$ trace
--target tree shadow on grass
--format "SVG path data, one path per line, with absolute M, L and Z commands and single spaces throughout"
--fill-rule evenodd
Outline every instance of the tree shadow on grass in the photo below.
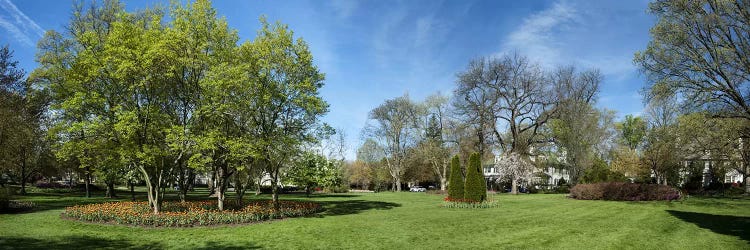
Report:
M 400 207 L 401 205 L 397 203 L 387 202 L 374 201 L 356 200 L 343 200 L 339 201 L 321 201 L 319 202 L 325 210 L 317 216 L 323 217 L 328 216 L 355 214 L 368 210 L 386 210 L 391 209 L 395 207 Z
M 157 242 L 139 242 L 137 243 L 125 240 L 117 240 L 87 236 L 61 237 L 63 238 L 53 240 L 23 237 L 6 237 L 0 236 L 0 249 L 164 249 L 164 246 Z
M 201 247 L 194 248 L 192 249 L 205 250 L 231 250 L 252 249 L 260 249 L 262 248 L 258 246 L 251 243 L 220 242 L 212 241 L 208 241 L 205 245 Z
M 732 236 L 736 236 L 745 241 L 750 243 L 750 217 L 744 217 L 724 215 L 717 215 L 702 213 L 688 212 L 671 210 L 667 210 L 671 215 L 684 221 L 692 223 L 702 228 L 708 229 L 716 233 Z
M 309 198 L 349 198 L 358 197 L 361 195 L 355 194 L 311 194 Z M 304 194 L 300 197 L 306 197 Z

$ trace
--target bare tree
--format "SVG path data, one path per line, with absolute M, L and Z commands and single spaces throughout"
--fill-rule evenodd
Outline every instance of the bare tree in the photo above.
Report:
M 382 104 L 370 112 L 369 118 L 375 123 L 367 125 L 365 132 L 367 134 L 378 142 L 383 150 L 389 172 L 394 181 L 394 190 L 401 191 L 401 178 L 405 172 L 407 151 L 416 144 L 419 133 L 418 116 L 422 112 L 420 107 L 409 99 L 408 94 L 397 98 L 387 100 Z
M 426 111 L 422 118 L 425 132 L 421 134 L 420 142 L 417 151 L 422 161 L 428 165 L 440 182 L 440 189 L 445 190 L 447 185 L 449 170 L 449 161 L 451 154 L 451 149 L 446 139 L 449 133 L 449 126 L 445 126 L 449 123 L 449 108 L 448 97 L 437 93 L 426 98 L 423 104 Z
M 559 111 L 587 105 L 595 101 L 602 75 L 596 70 L 577 73 L 574 67 L 563 67 L 549 74 L 544 72 L 540 67 L 525 57 L 514 54 L 491 58 L 482 58 L 472 61 L 465 72 L 459 73 L 455 95 L 455 104 L 457 112 L 468 123 L 474 125 L 482 154 L 488 141 L 485 137 L 488 133 L 492 135 L 491 145 L 495 145 L 503 154 L 516 153 L 526 156 L 535 155 L 535 146 L 553 141 L 548 135 L 541 135 L 545 124 L 559 115 Z
M 750 36 L 750 1 L 720 1 L 716 0 L 686 1 L 656 0 L 649 5 L 649 12 L 659 19 L 651 31 L 652 40 L 644 51 L 636 53 L 635 60 L 652 83 L 647 90 L 648 97 L 678 93 L 683 99 L 683 105 L 711 110 L 715 115 L 725 117 L 739 117 L 750 120 L 750 93 L 746 90 L 750 85 Z
M 504 153 L 517 153 L 525 155 L 531 154 L 530 148 L 540 127 L 551 118 L 551 111 L 554 106 L 554 97 L 551 84 L 546 84 L 546 78 L 539 66 L 530 62 L 527 58 L 517 55 L 507 55 L 497 58 L 482 58 L 472 61 L 466 71 L 459 74 L 458 78 L 455 103 L 457 111 L 468 123 L 473 125 L 477 135 L 479 153 L 484 156 L 488 142 L 486 138 L 488 134 L 492 135 L 491 143 L 495 145 Z M 516 191 L 516 182 L 514 181 L 513 190 Z M 514 180 L 519 176 L 515 176 L 510 178 Z M 502 134 L 507 130 L 507 135 Z
M 534 142 L 541 126 L 549 120 L 552 116 L 556 98 L 553 85 L 548 83 L 544 73 L 538 65 L 532 63 L 525 57 L 517 55 L 506 55 L 498 58 L 481 58 L 471 62 L 467 71 L 459 74 L 458 85 L 456 92 L 456 107 L 459 113 L 470 122 L 477 125 L 478 134 L 492 133 L 499 149 L 504 152 L 519 152 L 523 154 L 529 154 L 529 148 Z M 519 135 L 528 131 L 533 135 L 521 140 Z M 504 139 L 501 131 L 507 131 L 510 135 L 509 140 Z

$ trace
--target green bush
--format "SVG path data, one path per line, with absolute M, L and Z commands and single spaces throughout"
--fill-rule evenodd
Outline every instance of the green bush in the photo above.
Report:
M 467 169 L 467 173 L 465 185 L 464 195 L 464 199 L 480 202 L 485 200 L 487 196 L 485 180 L 481 170 L 481 161 L 480 157 L 478 153 L 473 153 L 469 159 L 469 163 Z
M 463 198 L 464 194 L 464 180 L 460 165 L 460 161 L 458 156 L 454 156 L 451 161 L 450 170 L 451 170 L 449 178 L 448 193 L 449 197 L 454 198 Z

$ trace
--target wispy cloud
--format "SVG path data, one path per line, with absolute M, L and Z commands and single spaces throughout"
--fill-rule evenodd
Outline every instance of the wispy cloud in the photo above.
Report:
M 42 37 L 45 31 L 40 26 L 21 11 L 9 0 L 0 0 L 0 26 L 4 29 L 16 39 L 22 43 L 29 46 L 34 46 L 34 40 Z
M 629 19 L 634 18 L 633 14 L 643 12 L 640 6 L 620 6 L 607 3 L 594 3 L 586 1 L 570 0 L 560 0 L 555 2 L 547 8 L 527 16 L 518 27 L 510 32 L 503 41 L 501 45 L 500 54 L 516 52 L 529 57 L 543 66 L 548 68 L 557 66 L 574 65 L 586 68 L 598 68 L 605 76 L 607 81 L 611 83 L 621 83 L 632 77 L 636 69 L 632 62 L 632 57 L 634 50 L 632 43 L 623 45 L 622 41 L 631 41 L 643 33 L 634 31 Z M 618 27 L 616 31 L 612 29 Z
M 334 0 L 330 2 L 330 3 L 337 14 L 339 18 L 341 18 L 345 19 L 351 16 L 356 11 L 358 7 L 358 3 L 357 1 L 349 0 Z
M 560 30 L 573 23 L 578 19 L 578 14 L 573 6 L 566 2 L 556 2 L 549 8 L 536 13 L 524 19 L 523 23 L 516 29 L 508 35 L 506 40 L 503 45 L 501 53 L 516 52 L 516 51 L 541 62 L 547 66 L 560 63 L 563 52 L 559 49 L 562 45 L 560 40 L 556 39 L 556 35 Z

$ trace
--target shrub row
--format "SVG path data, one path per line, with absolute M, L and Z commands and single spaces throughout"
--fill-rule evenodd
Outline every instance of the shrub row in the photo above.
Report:
M 282 218 L 303 216 L 319 212 L 323 209 L 319 204 L 310 202 L 288 201 L 280 201 L 280 208 L 279 212 L 273 212 L 273 201 L 255 201 L 242 206 L 232 202 L 226 202 L 224 211 L 217 210 L 217 201 L 164 202 L 162 206 L 162 212 L 154 215 L 147 202 L 115 202 L 74 206 L 66 208 L 64 216 L 69 218 L 91 222 L 122 224 L 144 226 L 167 227 L 182 227 L 247 223 Z
M 570 191 L 570 197 L 582 200 L 607 200 L 630 201 L 672 200 L 676 200 L 680 198 L 680 191 L 665 185 L 615 182 L 602 182 L 604 183 L 583 184 L 579 184 L 573 187 Z

